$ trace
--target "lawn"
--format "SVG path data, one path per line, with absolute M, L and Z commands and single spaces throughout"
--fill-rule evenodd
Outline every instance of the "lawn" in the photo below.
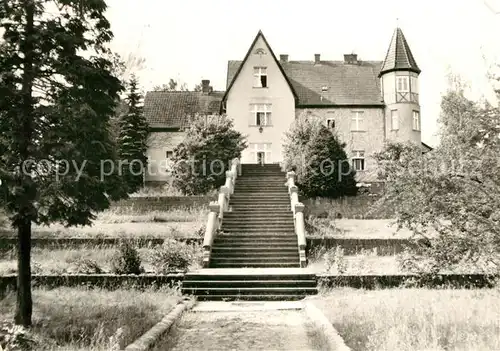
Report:
M 169 238 L 190 237 L 197 236 L 197 232 L 202 226 L 206 224 L 208 210 L 204 207 L 179 209 L 174 209 L 167 211 L 153 211 L 146 214 L 139 214 L 135 212 L 133 208 L 121 208 L 111 209 L 98 214 L 92 226 L 66 228 L 60 224 L 53 224 L 49 226 L 33 226 L 33 238 L 66 238 L 70 237 L 85 238 L 135 238 L 150 237 Z M 7 221 L 3 221 L 3 226 L 0 225 L 0 230 L 8 231 Z M 15 232 L 9 232 L 7 236 L 14 236 Z
M 319 296 L 311 298 L 315 305 L 320 308 L 343 338 L 348 346 L 357 351 L 408 350 L 431 350 L 435 351 L 446 350 L 500 350 L 500 289 L 466 290 L 396 289 L 372 291 L 346 289 L 324 290 Z
M 34 247 L 31 254 L 32 265 L 32 272 L 35 274 L 54 274 L 77 273 L 96 273 L 89 271 L 89 261 L 93 262 L 103 273 L 107 273 L 111 272 L 111 263 L 117 252 L 117 248 L 109 245 L 96 246 L 88 245 L 90 246 L 79 248 L 51 249 Z M 14 249 L 9 252 L 2 254 L 0 262 L 0 275 L 16 274 L 17 270 L 17 259 Z M 156 272 L 152 262 L 153 248 L 139 248 L 138 250 L 142 265 L 146 272 Z M 200 268 L 201 256 L 202 254 L 200 245 L 186 245 L 186 249 L 194 258 L 189 269 L 196 269 Z
M 29 338 L 35 339 L 38 343 L 34 349 L 39 350 L 54 350 L 62 348 L 67 351 L 98 350 L 111 350 L 119 344 L 122 348 L 131 343 L 164 317 L 180 299 L 179 291 L 170 289 L 142 291 L 126 290 L 106 291 L 98 289 L 70 288 L 58 288 L 53 290 L 33 289 L 34 308 L 33 313 L 33 328 Z M 12 321 L 15 302 L 15 294 L 10 294 L 0 302 L 0 319 L 4 321 Z

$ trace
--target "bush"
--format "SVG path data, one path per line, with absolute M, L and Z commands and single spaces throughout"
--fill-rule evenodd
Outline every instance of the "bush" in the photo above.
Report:
M 284 147 L 284 162 L 287 169 L 295 171 L 297 176 L 296 183 L 301 193 L 306 197 L 315 197 L 320 196 L 330 198 L 336 198 L 344 196 L 353 196 L 357 194 L 358 188 L 356 187 L 355 172 L 351 167 L 344 148 L 346 144 L 341 142 L 338 136 L 319 121 L 301 117 L 292 126 L 291 130 L 287 132 Z
M 174 271 L 186 271 L 189 267 L 196 259 L 193 248 L 187 244 L 171 239 L 172 240 L 167 240 L 161 245 L 154 248 L 151 254 L 150 260 L 153 267 L 157 274 L 165 274 Z
M 139 274 L 144 273 L 144 269 L 141 265 L 141 260 L 138 252 L 136 248 L 126 241 L 121 243 L 119 249 L 116 253 L 112 259 L 111 264 L 111 269 L 113 273 L 118 274 Z
M 72 262 L 75 272 L 79 273 L 92 274 L 99 274 L 103 273 L 103 271 L 96 261 L 92 259 L 79 258 L 73 262 Z
M 229 164 L 232 159 L 241 157 L 241 152 L 247 147 L 244 136 L 234 129 L 232 121 L 224 116 L 215 116 L 209 119 L 203 118 L 196 118 L 191 122 L 185 138 L 174 150 L 173 165 L 172 171 L 173 185 L 185 195 L 192 195 L 205 194 L 225 184 L 225 171 L 229 170 Z

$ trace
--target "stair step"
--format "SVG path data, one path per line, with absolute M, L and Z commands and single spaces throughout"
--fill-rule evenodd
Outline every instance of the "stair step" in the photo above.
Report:
M 247 257 L 211 257 L 210 261 L 215 263 L 216 262 L 223 263 L 228 262 L 241 263 L 245 262 L 246 263 L 261 263 L 272 262 L 283 263 L 281 262 L 290 263 L 295 263 L 295 259 L 287 257 L 279 257 L 275 256 L 269 257 L 254 257 L 251 256 Z
M 252 295 L 256 294 L 261 295 L 274 295 L 307 294 L 313 294 L 317 292 L 316 288 L 304 287 L 263 287 L 265 288 L 258 287 L 254 288 L 248 287 L 236 288 L 211 287 L 193 288 L 182 288 L 183 292 L 190 294 L 200 295 L 205 294 L 216 293 L 219 295 L 227 294 L 236 295 Z
M 299 261 L 294 262 L 244 262 L 238 263 L 226 262 L 210 263 L 210 268 L 299 268 Z
M 229 295 L 225 295 L 212 294 L 208 295 L 200 295 L 196 297 L 200 301 L 296 301 L 304 299 L 306 295 L 299 294 L 279 295 Z
M 254 287 L 302 287 L 315 288 L 317 284 L 315 280 L 229 280 L 191 280 L 183 282 L 183 288 L 189 288 L 194 287 L 199 288 L 208 287 L 212 286 L 222 288 Z
M 220 247 L 212 247 L 212 254 L 216 253 L 219 254 L 254 254 L 252 253 L 259 254 L 284 254 L 282 255 L 291 254 L 295 254 L 298 250 L 298 246 L 283 248 L 284 247 L 274 248 L 264 248 L 252 247 L 240 249 L 237 249 L 233 247 Z

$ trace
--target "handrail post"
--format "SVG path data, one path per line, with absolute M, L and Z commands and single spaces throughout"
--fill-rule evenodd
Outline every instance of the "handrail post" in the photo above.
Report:
M 305 268 L 307 264 L 305 251 L 306 249 L 305 226 L 304 219 L 304 214 L 303 212 L 305 207 L 304 204 L 299 202 L 299 203 L 295 204 L 294 213 L 295 211 L 295 228 L 297 236 L 298 242 L 299 257 L 300 267 Z
M 295 216 L 295 205 L 299 203 L 298 192 L 298 187 L 294 185 L 290 187 L 289 186 L 289 190 L 291 201 L 291 207 L 294 214 Z
M 210 260 L 211 250 L 213 242 L 215 238 L 216 232 L 218 228 L 219 223 L 218 218 L 220 211 L 220 204 L 214 201 L 210 203 L 209 208 L 210 214 L 209 212 L 206 228 L 203 245 L 203 267 L 208 268 Z
M 223 185 L 229 189 L 229 193 L 232 194 L 234 191 L 234 186 L 233 175 L 232 171 L 225 171 L 226 177 L 225 185 Z
M 220 189 L 219 198 L 218 197 L 218 202 L 220 206 L 219 215 L 219 224 L 221 224 L 223 217 L 223 213 L 227 211 L 228 211 L 229 206 L 229 195 L 230 191 L 228 187 L 223 185 Z
M 287 185 L 289 189 L 289 194 L 290 192 L 290 188 L 293 186 L 295 186 L 295 177 L 296 175 L 294 171 L 289 171 L 291 172 L 287 172 L 286 177 L 287 181 Z

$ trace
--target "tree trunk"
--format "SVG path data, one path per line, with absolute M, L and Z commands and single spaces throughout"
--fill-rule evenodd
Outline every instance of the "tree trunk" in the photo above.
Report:
M 18 243 L 17 248 L 18 266 L 17 289 L 17 300 L 15 318 L 15 324 L 27 327 L 31 326 L 32 308 L 31 281 L 31 264 L 30 260 L 31 252 L 31 222 L 28 218 L 18 225 Z
M 18 262 L 17 295 L 16 310 L 14 320 L 15 324 L 27 327 L 31 326 L 32 309 L 30 257 L 31 253 L 31 225 L 33 217 L 33 202 L 35 195 L 30 173 L 31 169 L 20 167 L 21 171 L 29 174 L 20 174 L 19 184 L 23 191 L 22 196 L 19 200 L 18 218 L 14 221 L 18 231 L 18 241 L 17 250 Z M 23 102 L 20 113 L 20 133 L 16 136 L 18 139 L 20 161 L 24 162 L 30 159 L 34 117 L 33 110 L 33 94 L 35 49 L 34 44 L 36 39 L 34 26 L 35 6 L 34 0 L 24 0 L 21 4 L 26 16 L 24 31 L 25 38 L 20 45 L 20 52 L 24 55 L 21 93 Z

